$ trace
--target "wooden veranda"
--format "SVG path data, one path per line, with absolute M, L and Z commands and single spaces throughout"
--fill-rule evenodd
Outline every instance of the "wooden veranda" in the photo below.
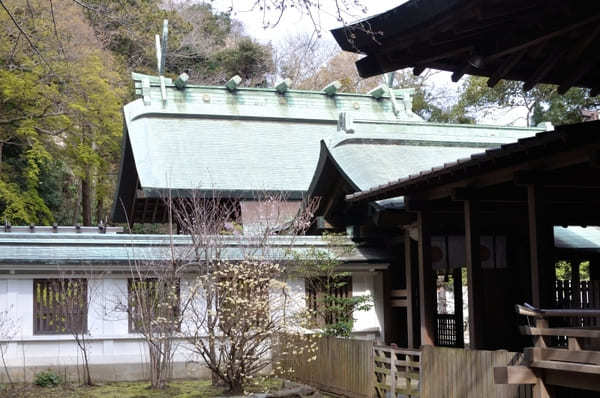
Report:
M 419 341 L 413 333 L 415 321 L 420 325 L 420 343 L 426 345 L 439 343 L 439 318 L 437 312 L 435 281 L 437 277 L 432 256 L 432 236 L 459 236 L 463 239 L 464 263 L 467 273 L 470 349 L 521 351 L 530 344 L 529 338 L 519 333 L 520 318 L 514 311 L 515 304 L 529 303 L 536 308 L 557 308 L 561 304 L 556 277 L 556 260 L 570 260 L 577 267 L 581 261 L 589 261 L 591 282 L 586 286 L 588 297 L 598 295 L 597 289 L 600 278 L 600 253 L 597 249 L 565 251 L 555 246 L 555 227 L 600 225 L 600 123 L 590 122 L 559 127 L 554 131 L 544 133 L 445 166 L 346 197 L 347 201 L 352 203 L 404 196 L 407 209 L 416 214 L 416 223 L 406 225 L 405 263 L 407 292 L 419 292 L 407 295 L 409 346 L 415 346 Z M 491 253 L 484 252 L 482 243 L 486 236 L 505 242 L 502 266 L 496 266 L 496 242 L 493 250 L 494 266 L 483 267 Z M 600 377 L 593 385 L 585 384 L 580 388 L 600 390 Z M 418 300 L 418 317 L 411 313 L 413 300 Z M 582 301 L 579 293 L 570 295 L 572 301 Z M 581 289 L 580 280 L 573 280 L 574 289 Z

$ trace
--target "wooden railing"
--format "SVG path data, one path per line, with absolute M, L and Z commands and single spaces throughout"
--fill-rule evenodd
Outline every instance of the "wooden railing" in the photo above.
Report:
M 373 349 L 374 353 L 374 359 L 375 389 L 379 398 L 395 398 L 399 396 L 416 397 L 420 396 L 420 370 L 421 366 L 420 362 L 421 352 L 414 350 L 408 350 L 376 345 Z
M 596 309 L 600 308 L 600 281 L 585 281 L 557 280 L 555 283 L 555 302 L 556 308 L 565 309 Z M 596 317 L 568 317 L 563 323 L 567 326 L 587 327 L 594 326 L 600 326 L 600 318 Z
M 600 317 L 600 309 L 538 309 L 528 305 L 517 305 L 516 310 L 518 314 L 528 317 L 528 325 L 520 327 L 521 334 L 532 336 L 534 347 L 524 349 L 526 361 L 522 366 L 503 366 L 495 369 L 495 382 L 501 384 L 529 384 L 533 385 L 534 396 L 542 398 L 552 397 L 551 391 L 546 385 L 556 385 L 564 387 L 596 391 L 600 391 L 600 352 L 589 348 L 596 347 L 594 340 L 600 341 L 600 330 L 591 328 L 549 327 L 549 318 L 595 318 Z M 567 348 L 550 347 L 549 337 L 565 336 L 568 342 Z M 532 327 L 531 318 L 535 323 Z

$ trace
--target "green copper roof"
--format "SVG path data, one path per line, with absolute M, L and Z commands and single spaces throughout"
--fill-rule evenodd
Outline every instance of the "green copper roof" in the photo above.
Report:
M 61 266 L 73 266 L 68 269 L 77 269 L 85 266 L 106 265 L 113 269 L 129 270 L 129 264 L 170 260 L 171 256 L 170 236 L 166 235 L 102 234 L 78 233 L 0 233 L 0 269 L 56 270 Z M 220 259 L 234 261 L 252 258 L 270 259 L 274 261 L 292 261 L 293 256 L 290 250 L 296 254 L 309 253 L 311 248 L 327 251 L 355 245 L 350 239 L 332 243 L 319 236 L 272 236 L 265 244 L 259 245 L 257 237 L 231 236 L 219 236 Z M 383 263 L 389 261 L 389 255 L 380 249 L 357 244 L 355 250 L 342 257 L 346 263 Z M 173 250 L 177 259 L 192 259 L 192 242 L 190 236 L 176 234 L 173 238 Z
M 388 94 L 379 99 L 363 94 L 338 94 L 330 96 L 323 92 L 290 90 L 280 95 L 275 89 L 241 88 L 231 91 L 224 87 L 197 86 L 191 85 L 180 91 L 166 78 L 163 91 L 159 78 L 133 74 L 137 94 L 142 97 L 124 106 L 125 124 L 124 149 L 113 221 L 125 222 L 124 209 L 129 209 L 136 196 L 135 183 L 145 197 L 160 196 L 169 188 L 181 195 L 190 190 L 218 191 L 223 197 L 245 197 L 252 200 L 257 192 L 267 191 L 286 192 L 292 198 L 300 198 L 308 189 L 318 162 L 320 141 L 327 140 L 340 162 L 361 189 L 383 183 L 406 172 L 411 173 L 536 133 L 541 130 L 484 126 L 448 125 L 427 123 L 410 111 L 412 90 L 394 90 L 396 100 L 394 106 Z
M 400 177 L 409 175 L 467 157 L 531 135 L 544 130 L 540 128 L 523 128 L 476 125 L 461 125 L 395 121 L 372 121 L 358 120 L 353 122 L 353 133 L 341 132 L 331 136 L 324 141 L 327 151 L 321 153 L 321 157 L 330 156 L 348 179 L 361 191 L 383 184 Z M 315 175 L 313 179 L 319 179 L 320 175 Z

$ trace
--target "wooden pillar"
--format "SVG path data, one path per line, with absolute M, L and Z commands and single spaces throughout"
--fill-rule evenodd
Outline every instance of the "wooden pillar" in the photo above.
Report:
M 457 342 L 459 347 L 464 347 L 463 306 L 462 283 L 462 268 L 455 268 L 453 272 L 454 304 L 455 312 L 456 329 L 457 337 Z
M 425 209 L 417 212 L 418 233 L 419 237 L 418 248 L 419 272 L 420 300 L 421 341 L 421 345 L 434 345 L 435 341 L 435 333 L 436 293 L 433 268 L 432 269 L 431 250 L 431 231 L 430 233 L 431 214 L 429 209 Z
M 416 348 L 414 332 L 413 299 L 413 283 L 412 270 L 413 266 L 412 261 L 411 238 L 408 230 L 405 230 L 404 237 L 405 272 L 406 278 L 406 294 L 407 300 L 406 304 L 407 328 L 407 348 Z
M 572 303 L 574 308 L 581 308 L 581 293 L 580 286 L 581 288 L 580 273 L 580 267 L 581 257 L 575 256 L 570 260 L 571 264 L 571 289 L 573 297 L 572 298 Z
M 484 315 L 484 289 L 482 275 L 480 247 L 479 202 L 475 200 L 464 200 L 465 232 L 466 264 L 467 268 L 468 295 L 469 317 L 469 330 L 470 344 L 471 348 L 478 349 L 484 348 Z
M 530 252 L 532 305 L 538 308 L 551 308 L 554 303 L 553 297 L 555 274 L 554 243 L 553 224 L 548 220 L 549 215 L 546 206 L 544 198 L 543 188 L 536 185 L 528 185 L 528 213 L 529 235 Z

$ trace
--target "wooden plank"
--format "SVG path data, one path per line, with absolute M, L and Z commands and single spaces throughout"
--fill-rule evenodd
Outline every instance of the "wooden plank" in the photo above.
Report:
M 542 348 L 541 351 L 541 359 L 546 360 L 561 361 L 570 362 L 574 362 L 586 364 L 591 364 L 600 365 L 600 351 L 589 351 L 579 350 L 575 351 L 571 350 L 554 348 Z
M 390 291 L 390 297 L 399 298 L 403 298 L 407 296 L 407 290 L 409 289 L 395 289 Z
M 600 317 L 600 309 L 545 309 L 531 308 L 516 304 L 515 308 L 518 314 L 526 316 L 539 317 L 537 318 L 550 317 Z
M 482 276 L 480 249 L 479 203 L 474 200 L 464 200 L 464 206 L 465 228 L 465 240 L 468 292 L 469 318 L 469 328 L 470 344 L 472 348 L 482 348 L 484 345 L 484 324 L 485 320 L 484 295 L 484 288 Z
M 494 384 L 535 384 L 537 381 L 537 377 L 533 371 L 529 367 L 525 366 L 503 366 L 499 367 L 494 367 Z
M 435 316 L 436 310 L 435 306 L 436 296 L 435 284 L 431 258 L 431 236 L 430 232 L 431 214 L 430 210 L 426 209 L 417 212 L 417 217 L 419 241 L 418 249 L 419 265 L 420 305 L 421 335 L 421 345 L 434 345 L 435 339 Z
M 600 375 L 600 366 L 596 365 L 575 363 L 558 361 L 552 361 L 542 360 L 540 361 L 535 361 L 530 364 L 530 368 L 550 369 L 571 372 L 583 373 Z
M 390 302 L 391 307 L 396 308 L 403 308 L 408 306 L 408 301 L 405 299 L 391 299 Z
M 600 330 L 585 329 L 571 328 L 539 328 L 527 326 L 519 326 L 520 333 L 525 335 L 540 336 L 565 336 L 585 338 L 600 338 Z

